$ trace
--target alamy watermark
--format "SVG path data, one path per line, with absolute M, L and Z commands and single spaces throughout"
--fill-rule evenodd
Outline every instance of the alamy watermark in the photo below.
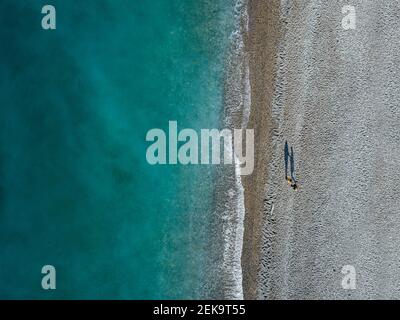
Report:
M 254 167 L 254 129 L 225 129 L 221 130 L 215 129 L 200 129 L 200 135 L 193 129 L 184 129 L 178 132 L 177 121 L 169 121 L 169 128 L 168 133 L 161 129 L 156 128 L 149 130 L 146 136 L 146 141 L 153 142 L 147 149 L 146 156 L 147 162 L 152 165 L 179 164 L 185 165 L 212 164 L 216 165 L 221 164 L 239 164 L 241 175 L 248 175 L 252 174 Z M 245 139 L 245 152 L 243 155 L 243 143 Z M 223 151 L 223 157 L 220 156 Z
M 56 28 L 56 10 L 54 6 L 52 5 L 45 5 L 42 9 L 42 14 L 46 15 L 42 18 L 42 22 L 41 24 L 43 29 L 46 30 L 55 30 Z
M 344 276 L 341 283 L 343 289 L 346 290 L 355 290 L 356 288 L 356 270 L 354 266 L 350 265 L 345 265 L 344 267 L 343 265 L 341 272 Z
M 41 273 L 45 275 L 42 279 L 41 285 L 43 290 L 55 290 L 56 288 L 56 270 L 54 266 L 50 265 L 46 265 L 42 267 Z
M 345 30 L 355 30 L 356 28 L 356 10 L 354 6 L 350 5 L 346 5 L 342 7 L 342 14 L 346 14 L 345 15 L 342 20 L 342 28 Z

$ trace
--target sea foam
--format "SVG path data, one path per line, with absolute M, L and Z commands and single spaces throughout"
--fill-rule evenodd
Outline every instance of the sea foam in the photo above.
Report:
M 217 207 L 217 213 L 222 221 L 223 239 L 224 243 L 223 248 L 222 267 L 223 277 L 222 281 L 223 285 L 223 294 L 225 299 L 243 299 L 242 274 L 241 260 L 243 243 L 245 209 L 244 200 L 244 189 L 242 183 L 240 163 L 236 162 L 237 164 L 228 173 L 226 170 L 222 172 L 223 178 L 222 183 L 219 187 L 225 189 L 219 192 L 221 201 Z M 225 87 L 224 116 L 224 125 L 228 128 L 239 128 L 246 129 L 250 113 L 251 97 L 249 74 L 249 57 L 245 50 L 244 38 L 248 30 L 248 23 L 247 0 L 237 0 L 235 7 L 235 29 L 230 38 L 230 50 L 227 62 Z

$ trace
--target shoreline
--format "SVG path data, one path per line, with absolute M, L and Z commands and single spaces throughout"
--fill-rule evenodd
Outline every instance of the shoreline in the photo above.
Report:
M 243 181 L 241 175 L 243 170 L 235 159 L 235 165 L 221 167 L 217 169 L 215 196 L 215 214 L 214 231 L 218 236 L 221 247 L 217 249 L 220 254 L 217 264 L 217 280 L 220 289 L 217 295 L 218 299 L 228 299 L 243 300 L 242 255 L 245 213 Z M 221 127 L 228 129 L 247 129 L 251 99 L 249 79 L 249 57 L 245 45 L 248 28 L 247 0 L 236 0 L 234 9 L 235 13 L 234 28 L 230 36 L 230 42 L 225 66 L 223 119 L 221 119 Z M 235 153 L 230 156 L 235 157 Z

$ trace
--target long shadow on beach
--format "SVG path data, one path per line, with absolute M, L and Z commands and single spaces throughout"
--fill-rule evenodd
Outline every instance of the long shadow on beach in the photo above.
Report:
M 285 141 L 284 153 L 285 165 L 285 179 L 288 180 L 288 173 L 289 159 L 290 161 L 290 177 L 294 183 L 296 183 L 295 172 L 295 164 L 293 147 L 290 148 L 290 154 L 289 151 L 289 147 L 287 141 Z

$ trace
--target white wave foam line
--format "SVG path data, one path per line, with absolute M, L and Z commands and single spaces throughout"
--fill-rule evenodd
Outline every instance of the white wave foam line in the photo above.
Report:
M 242 270 L 241 262 L 243 243 L 245 210 L 244 199 L 244 189 L 242 183 L 240 162 L 234 153 L 235 165 L 233 185 L 227 189 L 227 196 L 229 200 L 222 215 L 224 223 L 224 238 L 223 267 L 225 275 L 225 297 L 229 299 L 243 299 Z M 237 28 L 231 37 L 231 42 L 232 48 L 229 61 L 228 80 L 227 96 L 231 96 L 226 99 L 226 124 L 231 127 L 240 126 L 244 129 L 247 127 L 250 111 L 251 99 L 251 91 L 249 73 L 249 60 L 244 47 L 243 34 L 248 31 L 248 22 L 247 1 L 238 0 L 235 7 L 237 21 L 236 22 Z M 242 119 L 237 119 L 239 114 Z

